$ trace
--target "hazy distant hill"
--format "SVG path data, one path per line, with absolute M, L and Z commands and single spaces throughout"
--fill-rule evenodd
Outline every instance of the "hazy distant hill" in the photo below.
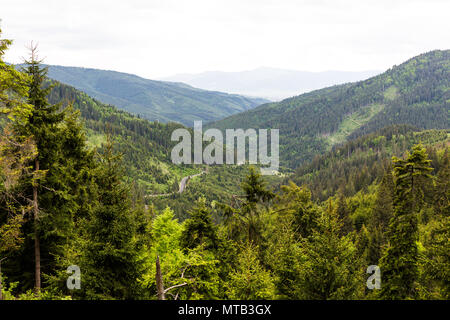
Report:
M 239 72 L 224 72 L 214 71 L 195 74 L 180 74 L 161 79 L 162 80 L 183 82 L 196 87 L 208 90 L 214 90 L 251 96 L 263 97 L 275 101 L 294 96 L 306 92 L 338 84 L 363 80 L 382 72 L 380 71 L 364 71 L 358 72 L 336 71 L 314 72 L 287 70 L 265 67 L 252 70 Z
M 310 160 L 317 154 L 327 151 L 333 146 L 372 132 L 389 125 L 400 124 L 409 124 L 421 129 L 450 129 L 450 50 L 436 50 L 415 57 L 398 66 L 395 66 L 384 73 L 364 81 L 330 87 L 304 94 L 275 103 L 270 103 L 208 125 L 210 127 L 223 129 L 230 128 L 276 128 L 280 130 L 280 156 L 282 164 L 295 168 L 306 160 Z
M 236 113 L 248 110 L 269 101 L 264 99 L 247 97 L 219 92 L 201 90 L 182 83 L 164 82 L 145 79 L 135 75 L 111 71 L 75 67 L 49 66 L 49 77 L 56 80 L 74 87 L 105 103 L 113 104 L 119 108 L 139 115 L 150 120 L 157 120 L 163 122 L 175 121 L 191 127 L 194 120 L 212 121 L 220 119 Z

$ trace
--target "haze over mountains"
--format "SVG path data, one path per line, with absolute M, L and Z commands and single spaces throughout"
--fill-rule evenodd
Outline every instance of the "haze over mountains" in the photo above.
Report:
M 381 71 L 372 70 L 359 72 L 339 71 L 309 72 L 263 67 L 252 70 L 237 72 L 229 72 L 213 71 L 194 74 L 179 74 L 169 77 L 161 78 L 161 80 L 168 81 L 182 82 L 201 89 L 219 91 L 257 97 L 262 97 L 274 101 L 280 100 L 314 90 L 334 85 L 364 80 L 381 73 Z
M 112 71 L 74 67 L 56 66 L 50 65 L 48 76 L 53 79 L 72 86 L 105 103 L 112 104 L 123 110 L 139 115 L 151 121 L 170 122 L 178 122 L 191 127 L 194 120 L 202 120 L 206 122 L 220 119 L 236 113 L 250 109 L 269 101 L 261 98 L 252 98 L 220 92 L 197 89 L 186 84 L 151 80 L 142 78 L 135 75 Z

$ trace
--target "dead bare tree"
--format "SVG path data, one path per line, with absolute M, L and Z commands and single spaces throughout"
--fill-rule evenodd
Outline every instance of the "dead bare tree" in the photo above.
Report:
M 174 297 L 174 301 L 178 299 L 178 293 L 175 295 L 171 294 L 169 291 L 175 288 L 181 287 L 187 285 L 187 282 L 186 282 L 169 287 L 165 289 L 164 287 L 161 269 L 160 264 L 159 256 L 157 256 L 156 261 L 156 280 L 157 292 L 158 300 L 166 300 L 166 294 L 168 293 Z M 183 269 L 181 276 L 181 278 L 184 278 L 184 275 L 186 270 L 189 265 Z
M 165 296 L 164 287 L 161 270 L 160 265 L 159 256 L 157 256 L 156 261 L 156 282 L 157 290 L 158 300 L 165 300 Z

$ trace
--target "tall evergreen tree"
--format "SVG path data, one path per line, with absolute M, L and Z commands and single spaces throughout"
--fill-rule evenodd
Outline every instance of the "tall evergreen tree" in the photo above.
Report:
M 346 200 L 344 196 L 342 189 L 340 192 L 339 190 L 336 206 L 336 210 L 338 218 L 341 223 L 341 235 L 345 235 L 352 231 L 353 230 L 353 226 L 352 221 L 349 216 L 349 211 Z
M 17 208 L 16 204 L 23 194 L 16 194 L 16 188 L 24 174 L 29 173 L 28 162 L 36 156 L 36 149 L 32 139 L 28 136 L 19 136 L 11 127 L 11 123 L 17 122 L 26 123 L 33 107 L 25 102 L 28 94 L 27 86 L 29 79 L 25 74 L 19 72 L 11 65 L 6 64 L 3 59 L 4 54 L 13 41 L 6 39 L 1 39 L 2 30 L 0 28 L 0 123 L 6 123 L 6 118 L 10 119 L 6 125 L 1 125 L 0 148 L 0 260 L 4 254 L 12 249 L 18 249 L 18 243 L 24 242 L 20 231 L 23 221 L 22 215 L 30 206 L 20 206 Z
M 241 300 L 250 300 L 275 299 L 275 290 L 274 279 L 270 272 L 264 269 L 258 257 L 258 248 L 255 248 L 253 244 L 247 243 L 241 250 L 238 257 L 237 268 L 230 274 L 230 280 L 227 287 L 227 294 L 230 299 Z
M 100 164 L 95 174 L 98 202 L 88 220 L 86 234 L 86 243 L 82 253 L 81 266 L 83 271 L 84 283 L 82 290 L 83 297 L 91 299 L 134 299 L 138 298 L 139 289 L 138 280 L 141 274 L 142 262 L 140 256 L 140 248 L 136 240 L 136 224 L 134 224 L 129 191 L 123 181 L 122 171 L 119 156 L 113 154 L 112 145 L 109 141 L 106 152 L 99 160 Z
M 380 293 L 380 297 L 384 299 L 400 299 L 415 298 L 417 293 L 416 288 L 416 282 L 418 275 L 418 249 L 417 245 L 418 237 L 418 213 L 421 207 L 423 197 L 423 193 L 421 189 L 421 183 L 426 179 L 430 177 L 429 173 L 432 171 L 425 149 L 420 145 L 413 146 L 412 153 L 407 155 L 406 159 L 393 158 L 395 182 L 394 214 L 390 222 L 389 229 L 387 234 L 389 243 L 387 248 L 381 260 L 382 286 Z
M 30 51 L 30 60 L 25 61 L 28 66 L 25 71 L 30 78 L 28 94 L 28 102 L 33 108 L 27 123 L 15 122 L 15 130 L 20 134 L 26 136 L 32 136 L 36 144 L 38 153 L 33 162 L 33 175 L 27 183 L 32 194 L 34 242 L 35 288 L 38 292 L 41 287 L 41 240 L 42 234 L 40 211 L 46 206 L 40 204 L 39 196 L 43 186 L 42 181 L 46 173 L 55 161 L 55 146 L 60 145 L 60 140 L 58 126 L 64 119 L 64 115 L 58 112 L 60 107 L 56 105 L 49 105 L 47 99 L 50 88 L 44 88 L 43 86 L 46 79 L 47 69 L 41 67 L 37 55 L 37 47 L 31 44 Z M 47 214 L 52 210 L 48 207 L 44 210 Z M 43 192 L 49 192 L 50 188 Z
M 310 237 L 302 240 L 300 247 L 301 259 L 299 269 L 299 279 L 297 290 L 297 296 L 301 299 L 318 299 L 322 300 L 335 299 L 355 299 L 361 296 L 363 283 L 359 255 L 358 257 L 356 247 L 352 241 L 350 235 L 341 236 L 341 223 L 338 218 L 336 211 L 330 200 L 328 207 L 321 218 L 319 230 L 314 230 Z
M 434 192 L 434 205 L 436 213 L 440 215 L 448 216 L 450 213 L 450 164 L 449 149 L 446 147 L 443 157 L 441 168 L 438 173 L 436 180 L 436 184 Z
M 386 235 L 390 219 L 392 218 L 393 212 L 393 200 L 394 184 L 391 169 L 389 166 L 385 172 L 376 193 L 376 197 L 375 202 L 369 222 L 368 227 L 368 242 L 367 261 L 369 265 L 378 265 L 383 249 L 387 242 Z
M 184 229 L 181 236 L 181 244 L 183 248 L 193 249 L 199 245 L 203 245 L 205 249 L 217 248 L 218 242 L 217 228 L 213 223 L 210 210 L 207 207 L 205 198 L 199 198 L 194 208 L 189 212 L 191 217 L 184 222 Z
M 317 229 L 319 225 L 319 219 L 321 212 L 311 200 L 311 191 L 305 187 L 300 187 L 291 181 L 286 185 L 281 187 L 282 194 L 278 195 L 275 207 L 275 211 L 279 213 L 280 216 L 284 216 L 292 219 L 292 226 L 295 232 L 301 237 L 305 238 L 311 235 L 313 230 Z
M 27 65 L 25 71 L 30 80 L 28 84 L 28 103 L 32 108 L 26 121 L 13 121 L 13 130 L 19 137 L 31 137 L 36 146 L 37 155 L 28 165 L 32 167 L 32 172 L 20 179 L 20 186 L 23 204 L 27 206 L 30 198 L 33 210 L 31 214 L 26 214 L 27 219 L 23 226 L 23 231 L 26 236 L 22 250 L 16 255 L 11 263 L 11 280 L 22 282 L 24 290 L 31 287 L 31 277 L 34 277 L 34 287 L 39 291 L 42 285 L 41 274 L 51 277 L 57 272 L 58 268 L 57 260 L 65 255 L 65 246 L 74 236 L 75 228 L 74 222 L 79 215 L 90 207 L 81 203 L 86 200 L 85 195 L 90 192 L 89 175 L 94 164 L 92 160 L 93 153 L 86 147 L 86 138 L 78 119 L 78 114 L 70 108 L 61 111 L 61 105 L 49 105 L 47 98 L 50 88 L 46 77 L 47 69 L 41 67 L 37 54 L 37 47 L 32 45 L 30 59 L 26 61 Z M 32 263 L 34 272 L 30 271 Z
M 241 204 L 236 210 L 228 206 L 225 206 L 225 214 L 231 217 L 230 224 L 231 231 L 234 235 L 233 238 L 252 242 L 257 245 L 261 243 L 262 227 L 261 222 L 263 206 L 268 204 L 275 196 L 273 192 L 267 189 L 266 182 L 262 179 L 261 175 L 254 167 L 250 167 L 248 174 L 242 183 L 242 188 L 245 194 Z

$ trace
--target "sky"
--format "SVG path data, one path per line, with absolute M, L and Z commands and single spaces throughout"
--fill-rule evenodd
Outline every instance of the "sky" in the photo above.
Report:
M 26 48 L 31 42 L 38 43 L 40 56 L 47 64 L 95 68 L 127 72 L 151 79 L 155 79 L 180 73 L 198 73 L 206 71 L 240 71 L 263 67 L 268 67 L 307 71 L 341 70 L 346 71 L 385 70 L 414 56 L 433 49 L 450 49 L 450 1 L 446 0 L 329 0 L 147 0 L 143 1 L 133 0 L 122 1 L 84 0 L 70 1 L 62 0 L 0 0 L 0 15 L 3 38 L 14 39 L 14 44 L 6 55 L 6 61 L 19 64 L 28 53 Z

